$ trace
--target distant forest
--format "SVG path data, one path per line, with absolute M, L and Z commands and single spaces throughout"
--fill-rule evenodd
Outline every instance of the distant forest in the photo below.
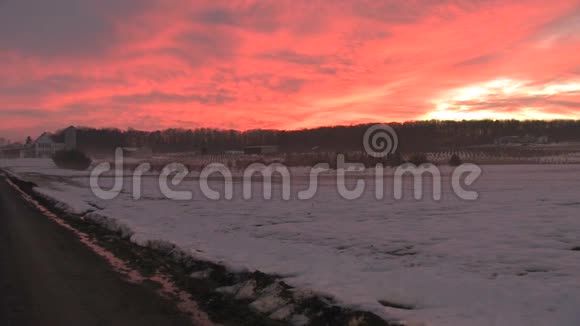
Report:
M 124 131 L 117 129 L 109 129 L 79 128 L 77 139 L 80 149 L 92 152 L 108 152 L 117 147 L 149 147 L 155 152 L 161 153 L 172 152 L 205 152 L 209 154 L 232 150 L 242 150 L 245 146 L 266 145 L 278 145 L 281 152 L 340 151 L 355 151 L 362 150 L 362 139 L 365 131 L 372 123 L 352 126 L 338 126 L 288 131 L 268 130 L 257 130 L 243 131 L 200 128 L 195 130 L 171 129 L 150 132 L 131 129 Z M 493 143 L 496 138 L 506 136 L 547 136 L 551 142 L 580 141 L 580 121 L 568 120 L 546 121 L 528 121 L 506 120 L 502 121 L 484 120 L 482 121 L 423 121 L 388 124 L 397 131 L 399 142 L 399 150 L 404 153 L 409 152 L 450 150 Z

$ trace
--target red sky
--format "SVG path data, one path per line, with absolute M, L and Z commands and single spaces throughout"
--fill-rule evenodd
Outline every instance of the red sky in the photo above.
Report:
M 0 0 L 0 136 L 16 139 L 71 125 L 146 129 L 211 127 L 244 129 L 259 128 L 279 128 L 290 129 L 323 125 L 422 119 L 535 118 L 580 118 L 580 0 L 526 1 L 439 0 L 411 1 L 387 0 L 229 1 L 172 0 Z

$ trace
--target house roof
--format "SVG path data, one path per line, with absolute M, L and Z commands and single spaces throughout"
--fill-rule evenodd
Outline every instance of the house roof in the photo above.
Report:
M 50 141 L 54 143 L 64 143 L 64 135 L 61 134 L 57 135 L 46 132 L 44 132 L 31 143 L 34 144 L 38 142 L 42 139 L 45 139 Z
M 48 132 L 44 132 L 34 140 L 33 143 L 36 143 L 43 139 L 47 139 L 53 141 Z

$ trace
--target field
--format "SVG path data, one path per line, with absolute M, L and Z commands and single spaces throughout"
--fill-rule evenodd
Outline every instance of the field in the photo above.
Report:
M 563 142 L 561 143 L 518 145 L 484 145 L 436 151 L 418 152 L 424 155 L 429 162 L 438 165 L 447 165 L 451 157 L 455 154 L 465 163 L 472 163 L 481 165 L 542 164 L 554 165 L 559 164 L 580 164 L 580 142 Z M 331 167 L 335 167 L 338 152 L 332 151 L 311 151 L 313 152 L 290 153 L 281 153 L 265 155 L 223 154 L 213 154 L 201 155 L 195 152 L 157 153 L 153 157 L 141 158 L 124 157 L 125 166 L 130 169 L 137 167 L 143 160 L 151 164 L 153 170 L 160 171 L 167 164 L 177 162 L 185 164 L 190 171 L 200 171 L 207 165 L 211 163 L 220 163 L 225 165 L 230 169 L 239 171 L 251 164 L 256 162 L 265 163 L 279 162 L 291 167 L 313 166 L 318 163 L 329 163 Z M 389 165 L 389 161 L 376 160 L 360 151 L 347 151 L 339 153 L 345 154 L 347 162 L 355 162 L 362 163 L 369 167 L 373 167 L 379 162 Z M 114 162 L 112 152 L 102 157 L 98 161 Z M 403 160 L 410 160 L 416 153 L 403 153 L 401 156 Z
M 580 285 L 580 200 L 577 189 L 580 182 L 580 165 L 491 165 L 483 167 L 484 173 L 473 187 L 481 194 L 477 201 L 462 201 L 445 185 L 441 201 L 426 198 L 418 201 L 411 198 L 409 189 L 404 200 L 394 200 L 388 188 L 384 200 L 374 199 L 374 178 L 362 175 L 368 186 L 362 198 L 350 201 L 340 197 L 336 190 L 336 180 L 331 173 L 321 177 L 318 194 L 311 200 L 281 200 L 279 186 L 274 184 L 274 199 L 263 200 L 258 183 L 254 185 L 255 199 L 242 199 L 240 181 L 234 181 L 234 198 L 230 200 L 210 200 L 203 197 L 199 189 L 199 181 L 192 176 L 177 187 L 194 191 L 193 200 L 177 201 L 167 199 L 160 193 L 157 174 L 147 174 L 143 181 L 143 199 L 133 200 L 130 178 L 126 177 L 122 194 L 114 200 L 102 200 L 95 197 L 89 188 L 88 173 L 59 170 L 48 160 L 2 160 L 0 166 L 19 177 L 38 184 L 37 191 L 62 203 L 67 209 L 77 213 L 102 216 L 130 230 L 135 243 L 158 240 L 171 242 L 196 257 L 225 265 L 232 270 L 259 270 L 266 273 L 282 275 L 287 284 L 333 297 L 343 305 L 368 310 L 386 318 L 392 317 L 434 325 L 580 325 Z M 307 188 L 307 178 L 303 172 L 293 174 L 292 190 Z M 217 189 L 223 188 L 223 182 L 215 180 L 209 184 Z M 449 184 L 448 169 L 444 169 L 443 185 Z M 110 186 L 112 181 L 110 176 L 103 181 L 103 187 Z M 388 172 L 384 183 L 389 186 L 392 174 Z

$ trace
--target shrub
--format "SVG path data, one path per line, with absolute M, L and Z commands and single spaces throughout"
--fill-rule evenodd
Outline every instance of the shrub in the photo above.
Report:
M 458 166 L 462 164 L 462 161 L 458 154 L 453 154 L 450 159 L 449 161 L 449 165 L 454 166 Z
M 57 167 L 65 169 L 80 170 L 84 170 L 88 169 L 92 162 L 90 158 L 84 153 L 80 151 L 76 150 L 63 150 L 55 153 L 53 157 L 53 161 Z

